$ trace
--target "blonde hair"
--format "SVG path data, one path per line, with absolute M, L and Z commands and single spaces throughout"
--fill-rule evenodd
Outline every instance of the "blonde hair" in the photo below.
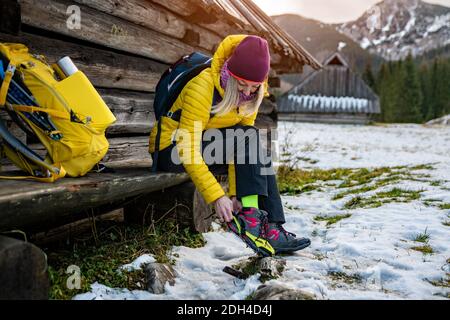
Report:
M 216 105 L 212 106 L 211 113 L 217 115 L 221 115 L 225 114 L 229 112 L 234 108 L 238 106 L 239 101 L 239 97 L 238 82 L 234 77 L 230 76 L 227 82 L 226 87 L 224 91 L 224 96 L 222 101 Z M 257 111 L 263 100 L 265 91 L 264 86 L 264 82 L 260 86 L 254 99 L 243 104 L 238 107 L 243 110 L 243 114 L 247 116 Z

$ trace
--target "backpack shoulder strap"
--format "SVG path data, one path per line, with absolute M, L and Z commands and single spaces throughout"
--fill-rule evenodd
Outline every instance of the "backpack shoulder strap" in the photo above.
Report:
M 216 88 L 214 88 L 213 96 L 212 105 L 213 106 L 219 103 L 222 99 L 220 95 L 220 94 Z M 210 118 L 211 118 L 216 114 L 211 113 L 210 114 Z

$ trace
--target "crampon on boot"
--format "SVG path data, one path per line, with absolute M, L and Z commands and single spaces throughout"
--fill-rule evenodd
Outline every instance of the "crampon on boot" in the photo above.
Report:
M 238 212 L 233 214 L 233 220 L 227 224 L 230 231 L 231 231 L 241 238 L 247 245 L 257 253 L 265 257 L 271 256 L 275 254 L 275 250 L 265 238 L 265 233 L 267 226 L 267 214 L 265 211 L 254 208 L 243 208 Z

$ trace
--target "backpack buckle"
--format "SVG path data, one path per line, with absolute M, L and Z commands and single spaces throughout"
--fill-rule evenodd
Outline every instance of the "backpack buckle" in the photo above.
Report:
M 5 72 L 11 72 L 9 73 L 13 74 L 15 73 L 16 67 L 15 65 L 9 64 L 7 68 L 7 71 Z
M 173 112 L 172 111 L 168 111 L 167 113 L 167 117 L 172 118 L 173 114 Z

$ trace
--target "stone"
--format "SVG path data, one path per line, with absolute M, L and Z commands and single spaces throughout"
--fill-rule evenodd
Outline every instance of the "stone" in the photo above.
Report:
M 280 284 L 270 283 L 272 284 L 264 284 L 258 287 L 256 291 L 252 294 L 252 300 L 315 300 L 316 296 L 308 292 L 302 290 L 294 289 L 289 288 Z
M 262 279 L 275 279 L 280 277 L 286 265 L 286 261 L 282 259 L 277 259 L 270 257 L 265 257 L 265 258 L 258 260 L 257 267 L 256 267 L 258 271 L 259 270 Z
M 163 294 L 165 291 L 165 284 L 168 282 L 172 287 L 175 283 L 176 271 L 171 266 L 167 264 L 155 263 L 151 263 L 144 266 L 144 271 L 146 275 L 147 289 L 150 292 L 156 294 Z

